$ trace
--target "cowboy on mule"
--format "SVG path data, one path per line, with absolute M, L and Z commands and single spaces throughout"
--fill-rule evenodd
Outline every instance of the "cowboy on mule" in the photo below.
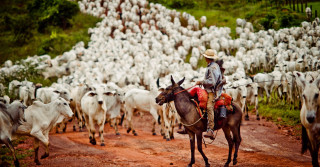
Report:
M 222 74 L 222 63 L 217 60 L 218 56 L 216 55 L 212 49 L 208 49 L 202 54 L 205 58 L 207 63 L 207 67 L 204 80 L 202 81 L 198 81 L 197 80 L 196 85 L 203 85 L 204 89 L 206 90 L 208 94 L 207 109 L 208 125 L 207 123 L 207 131 L 204 135 L 204 137 L 212 139 L 214 139 L 214 135 L 213 131 L 215 130 L 214 115 L 214 109 L 215 101 L 216 101 L 220 98 L 222 91 L 222 87 L 225 82 L 225 80 Z

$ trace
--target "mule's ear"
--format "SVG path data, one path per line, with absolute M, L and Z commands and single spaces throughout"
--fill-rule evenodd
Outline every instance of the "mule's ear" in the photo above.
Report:
M 171 74 L 171 81 L 173 86 L 175 84 L 175 80 L 174 82 L 173 78 Z
M 185 78 L 185 77 L 177 83 L 179 86 L 184 82 Z

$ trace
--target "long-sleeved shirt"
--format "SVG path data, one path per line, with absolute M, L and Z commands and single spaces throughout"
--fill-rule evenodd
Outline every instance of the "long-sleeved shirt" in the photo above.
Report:
M 201 82 L 205 89 L 208 93 L 212 92 L 216 94 L 216 97 L 219 97 L 221 95 L 222 91 L 222 87 L 219 87 L 217 91 L 216 89 L 216 87 L 222 80 L 222 76 L 219 65 L 217 63 L 213 62 L 212 62 L 208 64 L 206 71 L 204 80 Z M 216 92 L 213 92 L 214 91 Z

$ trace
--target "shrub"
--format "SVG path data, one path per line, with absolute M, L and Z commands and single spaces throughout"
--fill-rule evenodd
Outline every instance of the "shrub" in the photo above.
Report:
M 169 7 L 173 8 L 182 9 L 180 8 L 185 8 L 190 9 L 195 7 L 196 6 L 196 2 L 192 0 L 172 0 L 168 2 Z
M 267 14 L 267 16 L 261 19 L 260 20 L 260 24 L 265 28 L 263 29 L 267 30 L 271 28 L 273 28 L 273 25 L 276 20 L 274 19 L 276 18 L 274 14 Z
M 20 45 L 20 46 L 24 44 L 33 37 L 33 35 L 32 31 L 35 27 L 34 21 L 27 15 L 21 15 L 13 17 L 9 16 L 11 15 L 7 15 L 5 16 L 4 17 L 4 24 L 6 25 L 5 29 L 10 29 L 13 33 L 14 37 L 13 38 L 13 42 L 14 40 L 15 44 Z
M 77 3 L 65 0 L 34 0 L 33 3 L 29 4 L 28 9 L 30 14 L 33 18 L 37 18 L 38 27 L 38 31 L 40 32 L 44 32 L 46 27 L 50 25 L 57 26 L 61 27 L 61 28 L 65 29 L 71 26 L 69 19 L 71 19 L 79 10 Z
M 284 28 L 285 27 L 290 27 L 292 25 L 293 21 L 293 17 L 291 15 L 287 14 L 285 15 L 281 15 L 280 18 L 280 27 Z

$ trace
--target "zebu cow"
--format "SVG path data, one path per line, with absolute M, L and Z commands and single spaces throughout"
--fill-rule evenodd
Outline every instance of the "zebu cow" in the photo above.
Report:
M 139 111 L 146 112 L 150 112 L 154 119 L 153 123 L 153 127 L 152 129 L 153 135 L 156 135 L 155 130 L 155 125 L 158 119 L 158 111 L 162 110 L 161 106 L 155 103 L 154 99 L 155 99 L 157 93 L 155 92 L 145 90 L 137 89 L 132 89 L 127 92 L 126 93 L 124 99 L 126 114 L 126 118 L 129 124 L 128 127 L 129 125 L 127 132 L 128 134 L 132 129 L 132 133 L 136 136 L 137 134 L 134 129 L 132 125 L 132 118 L 134 111 L 138 110 Z
M 5 104 L 9 104 L 10 103 L 10 99 L 9 96 L 5 95 L 6 96 L 0 97 L 0 102 L 3 102 Z
M 25 106 L 19 101 L 15 101 L 12 103 L 7 105 L 1 102 L 0 103 L 0 144 L 5 144 L 10 150 L 14 159 L 14 162 L 15 166 L 19 166 L 19 163 L 17 158 L 15 154 L 15 150 L 11 142 L 11 138 L 13 133 L 15 133 L 19 125 L 21 125 L 25 120 L 24 116 L 24 112 Z
M 248 109 L 248 105 L 253 105 L 255 106 L 256 118 L 258 120 L 260 120 L 258 109 L 259 105 L 258 107 L 258 84 L 254 82 L 251 83 L 246 86 L 247 88 L 246 106 L 245 109 L 245 119 L 248 120 L 249 120 Z
M 233 82 L 231 86 L 232 87 L 227 87 L 225 88 L 225 92 L 230 95 L 235 103 L 239 104 L 242 110 L 242 112 L 246 111 L 244 110 L 246 101 L 247 93 L 247 89 L 246 87 L 248 83 L 247 84 L 247 80 L 243 79 L 241 79 L 241 80 Z
M 302 125 L 302 153 L 304 153 L 308 148 L 312 157 L 312 164 L 314 167 L 318 167 L 319 165 L 318 159 L 318 155 L 320 143 L 320 99 L 319 95 L 320 91 L 320 79 L 319 77 L 312 83 L 308 83 L 303 80 L 302 81 L 305 86 L 305 88 L 302 94 L 303 98 L 302 106 L 300 114 L 300 117 Z
M 110 124 L 115 128 L 116 135 L 120 135 L 120 133 L 118 131 L 117 122 L 117 118 L 121 117 L 120 116 L 121 107 L 122 103 L 122 99 L 121 94 L 115 91 L 106 91 L 105 94 L 107 96 L 104 96 L 104 101 L 106 105 L 106 115 L 108 120 L 110 120 Z
M 271 87 L 273 83 L 273 76 L 269 74 L 263 73 L 259 73 L 254 76 L 254 82 L 256 82 L 257 83 L 259 88 L 260 88 L 259 93 L 260 96 L 263 97 L 263 89 L 266 93 L 267 99 L 267 103 L 269 102 L 270 98 L 271 91 Z
M 173 101 L 169 103 L 167 103 L 164 105 L 163 106 L 163 112 L 161 112 L 159 113 L 161 120 L 161 132 L 163 136 L 163 138 L 169 141 L 172 139 L 174 139 L 174 129 L 178 115 L 175 108 L 174 102 Z
M 81 105 L 83 113 L 83 115 L 85 119 L 85 123 L 88 129 L 89 133 L 89 139 L 91 144 L 96 145 L 95 134 L 96 130 L 95 129 L 95 125 L 96 123 L 99 127 L 99 135 L 101 138 L 101 146 L 105 146 L 104 142 L 104 138 L 103 134 L 104 130 L 104 125 L 106 118 L 106 113 L 107 109 L 105 99 L 104 101 L 105 96 L 107 96 L 109 92 L 105 92 L 105 87 L 102 85 L 96 85 L 94 91 L 90 91 L 85 94 L 81 100 Z
M 71 97 L 73 100 L 70 105 L 71 105 L 72 109 L 75 114 L 74 118 L 75 117 L 77 116 L 79 127 L 79 131 L 81 132 L 84 125 L 84 123 L 82 115 L 81 100 L 84 95 L 89 91 L 92 91 L 92 88 L 86 84 L 81 84 L 79 85 L 71 91 Z M 75 125 L 73 125 L 73 129 L 75 132 Z
M 56 89 L 58 88 L 45 87 L 43 88 L 39 88 L 37 91 L 37 96 L 36 98 L 41 101 L 45 104 L 47 104 L 56 99 L 60 97 L 64 99 L 69 103 L 71 100 L 70 96 L 70 92 L 66 89 L 62 88 Z M 59 133 L 58 128 L 62 125 L 61 127 L 63 130 L 64 133 L 66 130 L 66 122 L 69 120 L 64 120 L 63 122 L 56 127 L 56 133 Z
M 70 118 L 73 114 L 69 106 L 67 101 L 60 97 L 50 103 L 46 104 L 39 101 L 35 101 L 32 105 L 27 108 L 25 112 L 25 117 L 26 121 L 20 126 L 15 134 L 20 136 L 21 135 L 26 135 L 34 137 L 35 140 L 34 145 L 35 153 L 35 157 L 34 161 L 37 165 L 41 165 L 38 158 L 39 142 L 40 141 L 45 145 L 45 154 L 41 156 L 41 159 L 45 158 L 49 156 L 49 133 L 51 129 L 59 123 L 66 117 Z
M 29 106 L 30 106 L 35 99 L 35 87 L 33 86 L 23 86 L 19 87 L 19 94 L 20 100 L 22 100 L 24 104 L 24 105 Z

